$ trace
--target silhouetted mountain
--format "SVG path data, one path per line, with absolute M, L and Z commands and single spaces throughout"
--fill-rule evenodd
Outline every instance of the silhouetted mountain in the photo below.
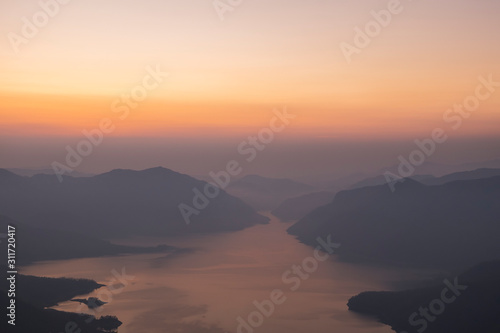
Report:
M 500 332 L 500 271 L 500 261 L 493 261 L 478 265 L 457 277 L 448 278 L 446 283 L 425 288 L 395 292 L 364 292 L 350 299 L 348 305 L 350 310 L 364 314 L 375 315 L 381 322 L 389 325 L 397 332 L 414 332 L 441 333 L 445 332 L 464 333 L 480 332 L 485 333 L 496 333 Z
M 0 181 L 11 182 L 11 181 L 15 181 L 19 179 L 19 176 L 5 169 L 0 169 Z
M 6 316 L 1 325 L 3 332 L 13 332 L 24 333 L 39 332 L 43 333 L 56 332 L 65 332 L 68 323 L 74 322 L 82 332 L 97 333 L 115 332 L 122 323 L 115 317 L 107 316 L 96 319 L 87 315 L 83 316 L 75 313 L 69 313 L 52 310 L 47 310 L 43 308 L 53 306 L 60 302 L 66 301 L 78 295 L 87 294 L 102 286 L 94 281 L 85 279 L 49 278 L 22 275 L 18 274 L 16 278 L 16 293 L 15 298 L 7 297 L 8 290 L 6 280 L 0 283 L 0 300 L 3 309 L 7 309 L 10 303 L 10 299 L 15 299 L 15 325 L 11 325 L 6 322 L 12 319 Z M 5 272 L 7 268 L 0 265 L 0 269 Z M 76 328 L 73 332 L 78 332 Z
M 30 177 L 38 174 L 55 175 L 54 169 L 50 168 L 9 168 L 7 170 L 18 175 Z M 70 172 L 68 170 L 68 175 L 72 177 L 89 177 L 94 175 L 92 174 L 84 173 L 74 170 Z
M 466 171 L 454 173 L 437 178 L 424 179 L 423 184 L 430 185 L 435 185 L 444 184 L 452 181 L 463 180 L 468 180 L 489 178 L 491 177 L 500 176 L 500 169 L 490 169 L 484 168 L 486 169 L 478 169 L 470 171 Z
M 39 277 L 16 274 L 16 300 L 20 300 L 39 308 L 50 307 L 54 306 L 61 302 L 69 300 L 76 296 L 88 294 L 97 289 L 103 286 L 92 280 L 84 279 L 56 278 Z M 7 291 L 2 281 L 1 291 Z M 0 266 L 3 271 L 7 271 L 7 266 Z
M 470 180 L 477 179 L 488 178 L 496 176 L 500 176 L 500 169 L 476 169 L 476 170 L 456 172 L 439 177 L 435 177 L 431 175 L 416 175 L 408 178 L 410 178 L 426 185 L 438 185 L 447 183 L 452 181 L 461 180 Z M 387 178 L 383 175 L 379 175 L 377 176 L 365 179 L 351 186 L 350 189 L 354 189 L 369 186 L 373 186 L 385 184 L 387 183 Z
M 269 210 L 278 206 L 283 200 L 312 191 L 315 187 L 288 179 L 269 178 L 256 175 L 249 175 L 230 183 L 226 191 L 235 196 L 240 198 L 257 210 Z
M 447 267 L 467 267 L 481 261 L 498 259 L 500 253 L 500 177 L 484 179 L 452 182 L 443 185 L 427 186 L 410 179 L 396 185 L 394 194 L 387 185 L 383 185 L 339 192 L 331 204 L 326 205 L 315 210 L 288 229 L 289 233 L 297 236 L 302 242 L 316 246 L 316 237 L 332 234 L 333 241 L 343 244 L 337 251 L 343 259 L 399 263 L 413 265 Z
M 456 172 L 468 170 L 464 167 L 466 166 L 439 163 L 427 161 L 425 161 L 422 165 L 415 167 L 414 176 L 421 175 L 430 175 L 435 177 L 439 177 L 448 174 Z M 391 166 L 381 169 L 376 172 L 376 175 L 383 175 L 387 171 L 394 172 L 392 173 L 398 174 L 398 168 L 401 162 L 399 162 Z
M 258 214 L 250 207 L 240 200 L 222 191 L 211 200 L 195 191 L 205 192 L 206 183 L 185 175 L 163 168 L 154 168 L 141 171 L 117 170 L 91 177 L 83 178 L 65 177 L 62 183 L 53 175 L 36 175 L 30 178 L 18 176 L 4 170 L 0 174 L 0 212 L 17 220 L 33 225 L 80 232 L 102 237 L 128 235 L 156 235 L 192 232 L 213 232 L 239 230 L 260 223 L 266 223 L 268 219 Z M 187 225 L 179 208 L 180 203 L 192 207 L 191 224 Z M 209 195 L 213 195 L 213 188 L 209 188 Z
M 354 184 L 349 187 L 349 189 L 355 189 L 370 186 L 375 186 L 380 185 L 387 184 L 387 180 L 386 178 L 383 174 L 377 176 L 368 178 Z M 429 184 L 427 183 L 431 181 L 436 178 L 435 177 L 431 175 L 414 175 L 416 176 L 409 177 L 409 178 L 422 183 L 425 184 Z
M 359 188 L 369 186 L 383 185 L 386 181 L 384 174 L 387 170 L 397 175 L 398 171 L 399 163 L 380 169 L 368 171 L 362 174 L 354 174 L 331 181 L 328 177 L 323 177 L 322 180 L 314 183 L 318 188 L 322 188 L 328 191 L 336 192 L 340 190 Z M 500 160 L 493 160 L 491 161 L 478 162 L 459 164 L 445 164 L 426 161 L 421 165 L 415 168 L 414 174 L 411 178 L 428 185 L 427 180 L 431 181 L 433 177 L 443 177 L 447 175 L 480 169 L 500 169 Z
M 0 230 L 7 230 L 7 225 L 12 225 L 16 227 L 16 233 L 21 236 L 17 239 L 16 258 L 17 264 L 27 264 L 36 261 L 70 259 L 74 258 L 95 257 L 132 253 L 141 253 L 166 252 L 175 250 L 176 248 L 164 245 L 155 247 L 139 247 L 116 245 L 109 242 L 78 233 L 66 231 L 54 230 L 25 225 L 4 216 L 0 216 Z M 4 242 L 1 247 L 3 248 L 6 243 Z
M 467 171 L 479 169 L 500 169 L 500 159 L 495 159 L 497 160 L 491 160 L 479 162 L 464 163 L 459 165 L 457 168 L 456 172 L 465 171 Z
M 308 213 L 315 209 L 328 203 L 332 201 L 336 193 L 330 192 L 315 192 L 284 200 L 280 205 L 271 212 L 273 215 L 279 218 L 283 221 L 297 220 L 303 217 Z
M 6 315 L 1 322 L 2 332 L 17 333 L 29 333 L 38 332 L 42 333 L 63 332 L 69 327 L 70 332 L 79 332 L 94 333 L 110 333 L 115 332 L 122 323 L 115 316 L 103 316 L 98 319 L 91 316 L 74 313 L 70 313 L 36 307 L 21 300 L 16 300 L 16 315 L 15 326 L 8 323 L 9 318 Z M 3 309 L 7 308 L 10 299 L 4 291 L 0 291 L 0 302 Z
M 449 174 L 488 168 L 489 169 L 500 169 L 500 160 L 490 160 L 492 161 L 475 162 L 459 164 L 448 164 L 438 163 L 426 161 L 422 165 L 415 167 L 414 176 L 425 175 L 430 175 L 436 177 L 442 177 Z M 399 162 L 391 166 L 386 167 L 377 171 L 371 178 L 376 177 L 384 174 L 387 170 L 395 174 L 398 174 L 398 168 L 400 164 Z
M 354 173 L 352 174 L 342 175 L 340 176 L 336 174 L 319 175 L 311 174 L 303 177 L 306 183 L 311 185 L 318 189 L 322 189 L 326 191 L 337 191 L 348 188 L 353 184 L 369 177 L 370 177 L 370 174 L 360 173 Z

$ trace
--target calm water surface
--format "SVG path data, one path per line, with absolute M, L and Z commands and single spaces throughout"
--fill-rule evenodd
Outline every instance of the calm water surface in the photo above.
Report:
M 261 333 L 275 333 L 279 332 L 300 333 L 314 332 L 319 333 L 385 333 L 392 332 L 389 328 L 374 321 L 347 311 L 346 303 L 351 296 L 366 290 L 387 290 L 395 280 L 417 278 L 420 273 L 404 270 L 371 267 L 339 262 L 334 259 L 319 263 L 318 269 L 302 282 L 296 291 L 290 290 L 293 285 L 283 282 L 282 275 L 294 265 L 300 265 L 304 259 L 313 255 L 313 248 L 302 244 L 285 232 L 289 224 L 285 224 L 270 216 L 272 224 L 256 226 L 240 232 L 200 236 L 190 236 L 182 239 L 156 238 L 143 238 L 124 241 L 120 243 L 143 245 L 169 244 L 192 249 L 175 254 L 154 254 L 44 262 L 24 267 L 21 273 L 40 276 L 59 277 L 90 278 L 107 285 L 113 277 L 113 270 L 120 272 L 125 269 L 126 274 L 134 277 L 120 291 L 110 297 L 106 286 L 87 296 L 98 296 L 109 303 L 100 308 L 96 315 L 116 315 L 123 323 L 118 333 L 166 332 L 195 333 L 237 332 L 238 325 L 236 318 L 241 317 L 246 319 L 256 309 L 253 302 L 268 300 L 272 291 L 276 289 L 282 290 L 286 299 L 284 303 L 276 306 L 273 315 L 265 318 L 263 324 L 253 331 Z M 60 310 L 75 312 L 82 312 L 83 307 L 73 302 L 66 302 L 54 307 Z

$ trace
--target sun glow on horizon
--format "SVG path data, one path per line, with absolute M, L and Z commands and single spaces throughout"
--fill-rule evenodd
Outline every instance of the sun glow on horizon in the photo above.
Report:
M 472 94 L 478 77 L 492 74 L 499 79 L 498 65 L 500 46 L 496 41 L 498 2 L 488 1 L 481 6 L 465 1 L 434 4 L 423 1 L 404 5 L 405 9 L 349 64 L 343 56 L 339 44 L 344 41 L 351 42 L 357 25 L 361 27 L 371 19 L 370 11 L 384 9 L 388 2 L 371 0 L 356 5 L 342 1 L 309 4 L 304 2 L 279 0 L 272 4 L 261 0 L 243 5 L 222 23 L 211 6 L 192 0 L 182 2 L 149 0 L 145 3 L 129 0 L 103 4 L 96 1 L 73 2 L 65 6 L 16 56 L 6 38 L 0 43 L 0 98 L 0 126 L 4 135 L 23 136 L 59 136 L 76 135 L 105 117 L 115 117 L 111 104 L 141 82 L 147 66 L 160 66 L 170 76 L 147 96 L 113 135 L 120 136 L 201 136 L 233 135 L 257 129 L 264 124 L 273 108 L 286 106 L 301 116 L 294 126 L 294 135 L 309 137 L 343 136 L 347 138 L 400 138 L 427 132 L 439 123 L 445 110 Z M 500 93 L 483 103 L 460 136 L 493 135 L 498 132 Z M 23 6 L 13 5 L 0 15 L 10 32 L 20 30 L 22 21 L 17 19 L 40 9 L 35 1 Z M 468 19 L 466 25 L 459 19 Z

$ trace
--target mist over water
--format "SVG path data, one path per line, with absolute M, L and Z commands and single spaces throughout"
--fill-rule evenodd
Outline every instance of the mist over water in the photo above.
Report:
M 98 309 L 96 315 L 116 315 L 124 323 L 119 329 L 119 333 L 153 332 L 237 332 L 237 317 L 247 318 L 256 308 L 253 302 L 269 300 L 271 291 L 281 289 L 287 299 L 283 304 L 277 305 L 274 312 L 256 331 L 264 333 L 287 332 L 301 333 L 305 332 L 330 333 L 334 331 L 349 333 L 369 332 L 374 333 L 391 332 L 389 327 L 348 311 L 346 305 L 349 298 L 362 291 L 390 289 L 393 281 L 419 278 L 423 272 L 358 265 L 338 262 L 335 258 L 319 263 L 318 269 L 302 282 L 296 291 L 290 291 L 293 284 L 283 282 L 282 275 L 294 265 L 300 265 L 304 259 L 313 255 L 314 249 L 300 243 L 285 232 L 288 225 L 272 217 L 270 225 L 260 225 L 236 233 L 190 236 L 180 239 L 162 239 L 142 238 L 120 242 L 136 245 L 151 245 L 165 243 L 188 249 L 171 254 L 132 255 L 38 263 L 24 268 L 22 273 L 52 277 L 64 276 L 78 278 L 90 278 L 109 286 L 113 269 L 121 273 L 123 266 L 127 275 L 134 276 L 133 280 L 111 299 L 100 289 L 88 296 L 96 296 L 109 303 Z M 54 308 L 63 311 L 93 313 L 75 302 L 65 302 Z

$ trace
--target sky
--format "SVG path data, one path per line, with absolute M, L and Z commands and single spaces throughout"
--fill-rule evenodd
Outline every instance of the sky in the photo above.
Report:
M 373 35 L 368 46 L 360 48 L 347 59 L 340 45 L 355 45 L 356 26 L 362 30 L 375 19 L 372 12 L 387 11 L 394 0 L 243 0 L 228 11 L 218 12 L 211 0 L 59 0 L 65 4 L 50 0 L 0 0 L 0 167 L 41 167 L 66 158 L 66 146 L 76 146 L 84 137 L 81 132 L 98 128 L 102 119 L 111 119 L 114 129 L 76 169 L 86 172 L 101 172 L 118 167 L 138 168 L 161 165 L 190 173 L 202 173 L 225 164 L 242 140 L 268 126 L 276 109 L 286 109 L 296 116 L 291 125 L 278 134 L 254 168 L 262 173 L 285 174 L 282 161 L 297 165 L 305 173 L 311 165 L 324 174 L 341 163 L 346 170 L 366 168 L 366 163 L 380 168 L 405 153 L 415 139 L 428 137 L 434 128 L 443 126 L 443 115 L 449 108 L 474 94 L 480 76 L 500 79 L 500 45 L 498 41 L 500 2 L 493 0 L 402 0 L 388 23 Z M 493 159 L 499 148 L 500 90 L 481 103 L 477 111 L 450 135 L 450 143 L 434 159 L 446 162 L 460 162 L 470 159 Z M 115 103 L 138 87 L 153 68 L 169 74 L 121 119 Z M 24 25 L 37 19 L 41 22 L 35 33 Z M 53 17 L 43 16 L 41 3 L 52 11 Z

